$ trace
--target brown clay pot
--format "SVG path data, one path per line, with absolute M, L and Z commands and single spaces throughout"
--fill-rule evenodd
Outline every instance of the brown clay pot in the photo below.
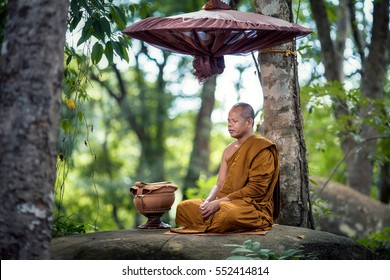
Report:
M 170 228 L 170 225 L 162 222 L 160 220 L 163 214 L 171 209 L 175 199 L 175 195 L 174 192 L 179 188 L 175 185 L 171 184 L 171 182 L 160 182 L 152 183 L 136 182 L 135 186 L 129 189 L 134 197 L 133 200 L 138 212 L 147 217 L 148 219 L 147 223 L 138 227 L 138 228 L 145 229 Z

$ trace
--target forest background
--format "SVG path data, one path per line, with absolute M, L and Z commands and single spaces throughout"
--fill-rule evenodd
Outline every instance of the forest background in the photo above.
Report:
M 183 198 L 205 197 L 215 181 L 223 148 L 231 141 L 226 129 L 227 110 L 236 102 L 244 101 L 253 105 L 257 113 L 256 119 L 258 132 L 262 130 L 262 94 L 256 62 L 257 53 L 243 57 L 226 56 L 226 71 L 200 86 L 192 74 L 192 58 L 164 52 L 127 37 L 120 32 L 130 23 L 149 16 L 166 16 L 199 10 L 205 1 L 83 1 L 71 1 L 65 52 L 65 71 L 61 110 L 61 127 L 58 143 L 57 177 L 55 189 L 55 212 L 54 235 L 84 232 L 132 228 L 144 222 L 145 218 L 136 213 L 129 190 L 136 181 L 155 181 L 168 180 L 178 185 L 180 190 L 176 195 L 176 204 Z M 325 51 L 321 38 L 319 15 L 313 8 L 314 1 L 293 1 L 294 17 L 297 23 L 315 30 L 312 34 L 297 41 L 302 110 L 309 171 L 314 185 L 317 178 L 330 179 L 353 187 L 375 199 L 388 204 L 390 195 L 389 94 L 389 57 L 384 55 L 386 68 L 382 83 L 378 78 L 380 95 L 368 96 L 362 93 L 362 72 L 375 74 L 375 69 L 366 68 L 363 58 L 367 55 L 371 40 L 370 33 L 374 23 L 373 1 L 321 1 L 329 24 L 329 35 L 343 63 L 334 62 L 334 68 L 342 68 L 337 79 L 329 79 L 329 65 L 322 56 Z M 373 168 L 360 171 L 352 179 L 346 169 L 354 163 L 347 161 L 362 150 L 368 151 L 362 158 Z M 253 1 L 240 0 L 238 10 L 254 12 Z M 369 178 L 369 187 L 356 186 L 352 181 L 363 182 Z M 174 206 L 165 219 L 173 225 Z M 5 13 L 6 1 L 2 1 L 1 12 Z M 390 43 L 387 37 L 385 53 L 389 50 Z M 345 143 L 349 141 L 355 144 L 345 149 Z M 346 22 L 352 22 L 351 28 L 346 28 Z M 345 114 L 337 113 L 341 106 Z
M 240 100 L 252 104 L 257 112 L 256 122 L 260 125 L 262 121 L 262 92 L 255 61 L 251 55 L 238 57 L 226 56 L 226 72 L 200 86 L 192 74 L 192 57 L 163 52 L 137 40 L 128 38 L 119 32 L 126 25 L 148 16 L 166 16 L 199 10 L 204 1 L 187 1 L 179 3 L 147 1 L 118 1 L 115 36 L 120 44 L 113 42 L 114 56 L 108 58 L 102 54 L 110 44 L 103 45 L 98 41 L 99 35 L 88 38 L 82 17 L 77 25 L 72 22 L 67 37 L 67 65 L 59 147 L 58 173 L 56 186 L 57 218 L 75 227 L 86 231 L 134 228 L 145 221 L 144 217 L 137 214 L 128 189 L 137 181 L 155 181 L 168 180 L 178 185 L 180 190 L 176 195 L 176 204 L 183 198 L 205 197 L 215 181 L 223 148 L 232 141 L 226 131 L 226 118 L 229 107 Z M 388 109 L 389 85 L 388 74 L 383 91 L 383 99 L 376 100 L 380 109 L 371 119 L 366 119 L 355 113 L 368 101 L 359 92 L 361 65 L 357 48 L 352 39 L 348 39 L 344 54 L 345 63 L 344 70 L 345 80 L 339 83 L 327 83 L 317 32 L 297 41 L 301 95 L 301 104 L 304 120 L 304 131 L 310 175 L 314 182 L 316 177 L 330 178 L 344 184 L 348 183 L 346 163 L 338 135 L 342 131 L 351 134 L 362 143 L 366 140 L 360 133 L 362 125 L 372 120 L 380 131 L 380 135 L 377 139 L 378 150 L 367 159 L 373 165 L 373 175 L 369 195 L 375 199 L 380 199 L 380 184 L 389 180 L 388 174 L 389 149 L 388 140 L 389 128 Z M 316 30 L 309 3 L 305 1 L 294 1 L 294 10 L 297 23 Z M 372 1 L 355 1 L 356 9 L 355 17 L 361 21 L 359 27 L 369 29 L 372 24 Z M 342 119 L 335 119 L 334 112 L 334 96 L 344 100 L 352 114 Z M 326 7 L 331 20 L 336 27 L 341 18 L 339 1 L 327 1 Z M 240 1 L 238 8 L 242 11 L 253 11 L 253 1 Z M 175 204 L 165 220 L 174 225 Z M 74 87 L 74 79 L 78 79 L 79 87 Z M 69 101 L 75 101 L 75 108 L 70 105 Z

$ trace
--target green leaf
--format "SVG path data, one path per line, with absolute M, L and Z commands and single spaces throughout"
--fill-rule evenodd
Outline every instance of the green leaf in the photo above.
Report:
M 78 0 L 72 0 L 70 6 L 71 11 L 74 15 L 78 13 L 80 11 L 79 2 Z
M 80 37 L 79 41 L 77 42 L 77 46 L 79 46 L 88 40 L 89 40 L 92 34 L 92 32 L 90 32 L 86 34 L 85 35 Z
M 89 17 L 87 21 L 86 21 L 84 26 L 82 30 L 82 35 L 89 33 L 90 33 L 94 22 L 95 22 L 96 19 L 93 17 Z
M 100 22 L 100 18 L 96 19 L 95 17 L 95 22 L 94 20 L 92 27 L 93 25 L 93 36 L 99 40 L 104 41 L 105 34 L 101 27 Z
M 123 56 L 122 48 L 120 43 L 116 41 L 112 41 L 114 51 L 121 57 Z
M 119 56 L 120 58 L 125 60 L 125 61 L 129 62 L 129 57 L 127 51 L 127 49 L 120 43 L 116 41 L 112 41 L 113 47 L 115 51 Z
M 257 252 L 260 254 L 267 255 L 271 253 L 272 251 L 269 249 L 262 249 Z
M 251 248 L 253 252 L 258 252 L 260 250 L 260 246 L 261 246 L 260 242 L 253 242 Z
M 100 27 L 103 32 L 108 36 L 106 37 L 110 37 L 111 35 L 111 27 L 109 21 L 104 17 L 102 17 L 99 22 Z
M 303 252 L 302 250 L 296 249 L 291 249 L 283 252 L 281 257 L 278 259 L 285 259 L 290 258 L 294 256 L 297 257 L 301 257 L 301 256 Z
M 91 55 L 92 63 L 96 65 L 97 64 L 99 63 L 101 59 L 104 52 L 104 48 L 103 47 L 100 43 L 96 42 L 93 47 Z
M 78 42 L 77 41 L 77 46 L 81 45 L 83 43 L 88 40 L 89 40 L 93 33 L 93 29 L 92 26 L 95 20 L 93 17 L 90 17 L 86 22 L 82 30 L 82 33 L 80 38 Z
M 232 257 L 228 257 L 227 260 L 253 260 L 257 258 L 253 258 L 244 256 L 230 256 Z
M 113 63 L 113 49 L 112 42 L 110 41 L 106 43 L 106 47 L 105 48 L 104 53 L 110 65 L 114 64 Z
M 229 247 L 242 247 L 242 245 L 236 244 L 224 244 L 224 246 Z
M 88 4 L 86 0 L 77 0 L 80 2 L 81 6 L 83 6 L 87 12 L 88 12 L 91 16 L 93 12 L 92 10 Z
M 83 116 L 84 116 L 83 112 L 78 112 L 78 120 L 81 122 L 83 120 Z
M 62 119 L 60 125 L 61 127 L 64 131 L 66 133 L 70 132 L 72 128 L 72 124 L 71 124 L 70 120 L 66 119 Z
M 279 255 L 274 253 L 271 253 L 267 255 L 263 255 L 262 257 L 260 256 L 261 259 L 276 260 L 280 259 L 279 258 Z
M 69 54 L 66 60 L 66 65 L 69 65 L 73 57 L 70 53 L 70 56 Z
M 113 18 L 116 23 L 121 29 L 125 29 L 126 27 L 126 17 L 122 10 L 117 6 L 114 5 L 110 7 L 110 14 Z
M 118 39 L 120 43 L 124 46 L 130 46 L 130 41 L 129 37 L 120 36 Z
M 309 180 L 314 186 L 318 186 L 318 182 L 313 179 L 309 179 Z
M 237 248 L 231 251 L 232 254 L 241 253 L 253 253 L 253 251 L 249 249 L 245 248 Z
M 252 241 L 251 240 L 247 240 L 243 243 L 243 247 L 245 248 L 249 248 L 247 249 L 251 248 Z
M 138 8 L 139 10 L 139 5 L 137 4 L 132 4 L 128 6 L 129 11 L 130 9 L 131 15 L 133 18 L 135 14 L 135 12 Z
M 123 55 L 123 59 L 127 62 L 129 62 L 129 58 L 127 49 L 123 46 L 122 45 Z
M 95 7 L 99 10 L 104 11 L 104 6 L 99 2 L 101 1 L 95 0 L 91 0 L 91 1 Z
M 144 5 L 140 5 L 139 10 L 140 8 L 140 14 L 142 18 L 148 17 L 147 16 L 150 12 L 150 6 L 147 4 L 142 4 Z
M 81 20 L 83 15 L 83 11 L 80 11 L 75 14 L 73 14 L 73 16 L 70 21 L 69 26 L 69 31 L 71 31 L 72 32 L 78 25 Z

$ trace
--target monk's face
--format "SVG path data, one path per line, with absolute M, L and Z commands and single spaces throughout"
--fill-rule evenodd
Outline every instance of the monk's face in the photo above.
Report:
M 245 137 L 253 132 L 252 131 L 252 119 L 247 119 L 242 116 L 241 112 L 242 112 L 240 108 L 235 108 L 231 109 L 228 115 L 228 130 L 231 136 L 232 137 L 237 139 Z

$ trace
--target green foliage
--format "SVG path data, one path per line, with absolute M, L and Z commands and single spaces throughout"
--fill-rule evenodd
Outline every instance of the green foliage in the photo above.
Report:
M 320 220 L 324 218 L 329 218 L 336 215 L 337 214 L 333 212 L 329 206 L 328 201 L 321 199 L 318 198 L 314 190 L 310 190 L 311 196 L 312 211 L 314 220 L 316 224 L 320 227 Z
M 334 132 L 340 137 L 349 138 L 354 139 L 358 144 L 368 140 L 361 137 L 360 133 L 363 125 L 374 127 L 384 134 L 389 134 L 389 124 L 390 126 L 389 110 L 390 102 L 388 98 L 380 99 L 372 99 L 362 96 L 359 88 L 353 88 L 349 90 L 345 90 L 345 85 L 339 82 L 329 82 L 324 84 L 315 84 L 302 88 L 302 94 L 304 96 L 304 103 L 306 108 L 310 114 L 317 109 L 324 109 L 332 113 L 336 102 L 342 105 L 347 114 L 343 115 L 335 124 Z M 368 111 L 365 115 L 360 114 L 361 111 Z
M 149 67 L 142 69 L 137 60 L 142 56 L 150 56 L 146 48 L 135 54 L 135 62 L 138 67 L 129 68 L 123 76 L 123 80 L 126 92 L 119 92 L 118 87 L 118 78 L 110 67 L 103 70 L 105 64 L 110 65 L 116 63 L 115 57 L 120 57 L 125 63 L 130 61 L 127 51 L 131 39 L 121 33 L 129 22 L 140 17 L 150 16 L 150 1 L 141 1 L 137 4 L 116 5 L 116 1 L 77 1 L 73 0 L 70 7 L 69 28 L 65 60 L 66 66 L 64 84 L 64 104 L 69 100 L 75 101 L 75 109 L 71 111 L 69 106 L 63 106 L 60 141 L 59 146 L 60 156 L 56 188 L 57 198 L 64 202 L 59 209 L 64 213 L 77 213 L 78 218 L 84 222 L 95 218 L 94 230 L 100 220 L 99 229 L 104 230 L 115 228 L 128 228 L 134 225 L 135 210 L 131 203 L 131 197 L 128 190 L 131 183 L 142 178 L 147 178 L 169 170 L 169 181 L 180 181 L 185 170 L 185 162 L 182 155 L 186 152 L 185 148 L 191 147 L 191 139 L 185 137 L 191 133 L 191 122 L 186 118 L 172 116 L 168 119 L 165 115 L 173 100 L 171 94 L 161 87 L 161 83 L 149 79 L 155 74 Z M 162 169 L 154 170 L 149 163 L 155 163 L 160 154 L 154 153 L 161 145 L 163 143 L 168 161 Z M 166 128 L 164 132 L 168 137 L 156 143 L 156 139 L 161 130 L 157 125 L 162 122 Z M 178 120 L 185 120 L 186 124 L 180 129 L 169 124 Z M 178 148 L 183 146 L 179 141 L 187 143 L 182 154 L 178 153 Z M 125 94 L 123 102 L 119 103 L 115 97 Z M 96 77 L 99 86 L 90 80 L 92 76 Z M 79 133 L 83 125 L 87 133 Z M 177 5 L 170 5 L 170 9 L 178 9 Z M 78 153 L 76 157 L 71 157 L 74 150 Z M 88 136 L 95 129 L 94 138 Z M 152 10 L 164 12 L 160 7 Z M 178 2 L 181 6 L 190 2 Z M 66 181 L 67 189 L 66 196 L 64 190 Z M 93 119 L 93 125 L 86 119 Z M 149 157 L 151 149 L 153 157 Z M 103 98 L 109 95 L 113 98 Z M 182 71 L 176 71 L 182 75 Z
M 69 235 L 82 234 L 86 233 L 85 226 L 75 221 L 70 217 L 58 216 L 58 217 L 54 219 L 53 223 L 52 232 L 52 237 L 58 237 L 65 236 Z
M 321 217 L 329 218 L 330 216 L 334 214 L 330 208 L 328 206 L 328 202 L 325 200 L 319 199 L 315 199 L 317 200 L 312 201 L 314 216 L 318 219 Z
M 269 249 L 265 249 L 261 248 L 260 242 L 253 242 L 250 240 L 246 240 L 242 245 L 236 244 L 226 244 L 223 246 L 237 247 L 231 251 L 232 256 L 231 256 L 226 259 L 231 260 L 297 260 L 305 258 L 304 251 L 297 249 L 291 249 L 284 251 L 280 254 L 276 253 Z
M 356 241 L 363 245 L 370 249 L 375 253 L 376 253 L 379 259 L 388 260 L 390 260 L 390 227 L 385 227 L 384 229 L 376 233 L 370 234 L 371 235 L 367 238 L 361 238 Z
M 77 132 L 71 142 L 67 137 L 65 142 L 70 142 L 74 156 L 68 158 L 69 162 L 59 161 L 57 169 L 61 172 L 68 170 L 65 180 L 58 172 L 58 183 L 66 182 L 66 191 L 63 195 L 63 202 L 57 214 L 68 215 L 73 215 L 86 225 L 86 231 L 131 228 L 134 224 L 135 210 L 131 203 L 132 199 L 129 192 L 130 175 L 135 173 L 137 159 L 139 155 L 138 144 L 132 131 L 127 128 L 120 119 L 118 108 L 110 98 L 104 98 L 104 93 L 90 87 L 89 91 L 90 99 L 83 108 L 85 115 L 92 119 L 94 123 L 88 130 L 92 137 Z M 57 205 L 60 196 L 56 195 Z M 93 153 L 89 150 L 93 148 Z
M 163 1 L 158 1 L 143 0 L 139 1 L 140 6 L 141 5 L 146 3 L 150 4 L 150 9 L 153 13 L 154 16 L 170 16 L 178 13 L 178 12 L 182 13 L 193 12 L 201 9 L 202 7 L 207 1 L 203 0 L 197 0 L 177 1 L 173 1 L 169 0 Z
M 324 84 L 316 84 L 304 87 L 302 90 L 302 95 L 306 95 L 306 108 L 309 114 L 313 113 L 314 110 L 319 109 L 325 109 L 329 113 L 333 112 L 335 100 L 341 100 L 346 103 L 347 108 L 344 109 L 347 111 L 355 112 L 355 114 L 345 115 L 343 119 L 334 123 L 336 125 L 333 129 L 334 133 L 339 136 L 342 134 L 351 134 L 358 135 L 362 121 L 356 113 L 360 105 L 359 100 L 360 95 L 357 90 L 346 91 L 341 83 L 337 82 L 332 82 Z
M 128 62 L 129 62 L 128 50 L 130 41 L 121 31 L 126 27 L 128 15 L 138 10 L 143 11 L 148 9 L 147 5 L 117 5 L 111 0 L 80 0 L 71 0 L 68 19 L 68 36 L 65 48 L 65 64 L 63 84 L 63 92 L 64 100 L 62 108 L 62 117 L 60 125 L 60 132 L 58 150 L 57 177 L 55 191 L 58 207 L 56 211 L 58 216 L 67 210 L 63 205 L 66 181 L 70 170 L 72 154 L 79 138 L 90 155 L 89 178 L 93 186 L 91 195 L 95 197 L 95 224 L 93 228 L 97 228 L 96 222 L 99 216 L 100 208 L 99 202 L 98 185 L 95 180 L 95 168 L 102 166 L 101 162 L 96 162 L 97 157 L 90 143 L 89 134 L 93 132 L 94 125 L 88 122 L 82 103 L 90 98 L 87 92 L 90 71 L 100 63 L 103 57 L 107 58 L 108 64 L 113 64 L 115 55 Z M 80 134 L 79 128 L 85 126 L 85 135 Z M 71 43 L 74 38 L 78 38 L 76 44 Z M 116 209 L 114 215 L 118 215 Z
M 301 100 L 302 104 L 305 123 L 304 133 L 307 152 L 307 158 L 311 176 L 329 177 L 331 172 L 338 163 L 342 161 L 342 151 L 339 144 L 339 140 L 337 136 L 337 123 L 332 114 L 330 98 L 325 95 L 323 96 L 318 96 L 311 92 L 310 87 L 307 86 L 302 88 Z M 344 163 L 343 162 L 334 172 L 332 179 L 342 183 L 346 183 L 346 178 L 345 173 L 346 167 Z
M 186 194 L 188 198 L 207 198 L 212 188 L 216 183 L 217 179 L 217 175 L 212 176 L 208 178 L 205 174 L 201 174 L 201 175 L 197 182 L 197 188 L 188 188 Z
M 167 85 L 163 91 L 155 86 L 150 62 L 156 58 L 144 50 L 136 60 L 138 71 L 132 69 L 122 74 L 125 78 L 124 85 L 127 89 L 128 100 L 121 105 L 126 110 L 120 110 L 114 99 L 119 98 L 119 94 L 110 99 L 101 97 L 108 94 L 106 90 L 91 83 L 89 73 L 94 71 L 100 80 L 108 85 L 115 94 L 118 87 L 115 76 L 102 68 L 106 65 L 115 64 L 118 57 L 125 62 L 132 62 L 128 52 L 131 39 L 121 33 L 128 23 L 149 16 L 163 16 L 199 10 L 206 1 L 195 0 L 189 1 L 138 1 L 138 4 L 117 4 L 124 1 L 96 0 L 72 0 L 68 19 L 69 34 L 65 51 L 64 105 L 70 99 L 74 100 L 76 107 L 73 111 L 67 106 L 62 107 L 61 135 L 59 145 L 59 185 L 63 186 L 63 180 L 69 173 L 68 188 L 65 205 L 62 209 L 68 213 L 77 213 L 78 220 L 89 221 L 99 214 L 100 230 L 122 227 L 131 227 L 134 223 L 135 212 L 128 193 L 128 187 L 139 175 L 152 176 L 156 172 L 146 164 L 137 172 L 138 163 L 145 160 L 140 141 L 134 132 L 134 127 L 128 122 L 132 113 L 142 128 L 139 133 L 148 134 L 152 139 L 158 132 L 156 121 L 163 121 L 164 115 L 156 114 L 158 99 L 169 95 L 169 81 L 163 80 Z M 311 174 L 327 177 L 336 164 L 343 161 L 339 142 L 337 138 L 338 133 L 346 131 L 359 139 L 359 128 L 365 123 L 354 113 L 351 119 L 344 119 L 339 124 L 332 116 L 332 99 L 339 98 L 347 99 L 348 109 L 355 113 L 359 108 L 361 99 L 357 91 L 346 91 L 336 84 L 308 87 L 302 98 L 305 116 L 305 137 Z M 179 184 L 184 177 L 193 139 L 193 124 L 196 114 L 190 110 L 175 115 L 171 106 L 174 96 L 169 96 L 170 100 L 164 100 L 166 109 L 171 111 L 163 131 L 167 135 L 164 141 L 164 170 L 166 177 Z M 217 170 L 223 148 L 231 139 L 227 140 L 220 136 L 226 134 L 225 123 L 221 129 L 214 124 L 212 135 L 211 162 L 212 170 Z M 188 197 L 206 197 L 218 177 L 203 173 L 197 184 L 198 188 L 188 189 Z M 320 63 L 319 50 L 311 45 L 298 48 L 300 52 L 316 62 Z M 317 217 L 330 215 L 325 201 L 313 201 Z M 310 10 L 305 2 L 300 3 L 299 20 L 307 25 L 314 24 L 305 20 Z M 338 182 L 345 183 L 345 167 L 342 163 L 333 176 Z M 189 62 L 183 58 L 177 64 L 177 80 L 181 80 L 187 71 L 179 70 Z M 366 121 L 380 124 L 384 117 L 373 117 Z M 330 14 L 332 19 L 336 19 L 336 6 L 332 5 Z M 182 96 L 186 94 L 187 88 L 180 86 Z M 146 67 L 142 62 L 146 57 L 150 59 Z M 239 1 L 249 7 L 252 1 Z M 89 134 L 95 129 L 94 139 L 90 139 Z M 153 148 L 157 143 L 151 141 L 149 148 Z M 174 77 L 172 84 L 181 85 Z M 85 127 L 85 133 L 80 133 L 80 127 Z M 77 157 L 70 158 L 75 150 Z M 389 146 L 383 141 L 383 149 Z M 96 224 L 90 228 L 98 228 Z
M 351 151 L 351 154 L 363 146 L 379 139 L 377 138 L 363 137 L 361 133 L 363 126 L 368 126 L 376 128 L 380 133 L 377 155 L 372 155 L 371 159 L 384 161 L 388 160 L 389 146 L 382 143 L 387 143 L 390 134 L 389 99 L 385 98 L 378 100 L 369 99 L 362 96 L 359 89 L 353 88 L 347 91 L 344 85 L 336 82 L 330 83 L 309 85 L 302 88 L 301 93 L 301 102 L 304 109 L 305 129 L 305 140 L 307 148 L 307 156 L 311 175 L 316 176 L 328 177 L 341 183 L 346 183 L 346 167 L 340 145 L 340 141 L 347 139 L 354 141 L 355 145 Z M 334 107 L 336 103 L 342 105 L 347 113 L 341 116 L 336 120 L 333 115 Z M 366 116 L 362 116 L 361 111 L 367 111 Z
M 136 11 L 139 11 L 143 15 L 147 14 L 150 7 L 146 4 L 117 5 L 112 1 L 102 0 L 72 0 L 70 5 L 68 26 L 71 33 L 78 32 L 80 27 L 81 33 L 77 43 L 77 47 L 88 42 L 93 45 L 90 54 L 89 54 L 94 65 L 98 64 L 104 55 L 107 59 L 109 64 L 114 63 L 114 54 L 127 62 L 129 62 L 128 49 L 130 42 L 129 37 L 120 32 L 126 28 L 128 17 L 134 17 Z

